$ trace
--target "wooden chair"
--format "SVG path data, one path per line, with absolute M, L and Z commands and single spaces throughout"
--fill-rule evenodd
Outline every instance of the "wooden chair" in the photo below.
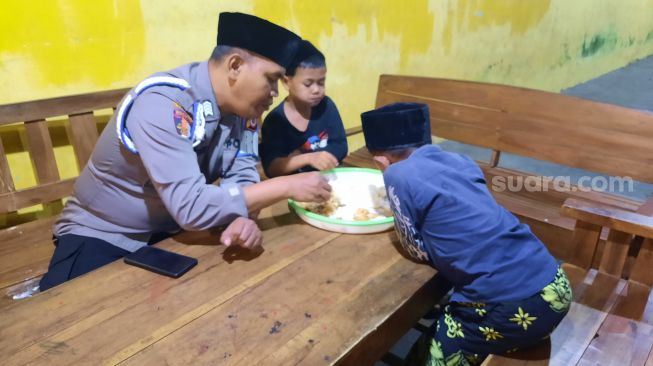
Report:
M 0 214 L 6 215 L 31 206 L 43 204 L 48 214 L 56 215 L 62 207 L 62 199 L 71 194 L 75 178 L 61 179 L 54 152 L 53 144 L 49 128 L 55 116 L 59 121 L 62 116 L 68 120 L 66 127 L 69 141 L 73 147 L 79 172 L 85 165 L 91 154 L 98 136 L 98 125 L 94 111 L 115 107 L 128 89 L 109 91 L 65 97 L 18 103 L 0 106 L 0 127 L 13 124 L 12 128 L 24 130 L 27 144 L 26 149 L 32 162 L 36 180 L 36 186 L 20 189 L 15 189 L 14 180 L 2 142 L 0 139 Z M 53 249 L 51 228 L 56 216 L 50 216 L 0 230 L 0 289 L 3 295 L 0 299 L 0 307 L 11 303 L 14 296 L 37 286 L 40 278 L 47 268 Z

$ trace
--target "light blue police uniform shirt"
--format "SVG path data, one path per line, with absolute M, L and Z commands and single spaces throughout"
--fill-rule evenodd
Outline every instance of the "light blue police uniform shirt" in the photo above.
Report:
M 260 179 L 256 168 L 257 158 L 258 130 L 249 126 L 241 117 L 221 115 L 210 81 L 207 62 L 188 64 L 164 73 L 158 73 L 145 80 L 174 80 L 189 87 L 183 88 L 164 82 L 155 83 L 144 89 L 145 81 L 134 88 L 123 100 L 118 110 L 131 98 L 124 123 L 135 152 L 131 151 L 120 137 L 117 118 L 119 113 L 115 113 L 102 133 L 91 157 L 75 183 L 73 196 L 69 199 L 53 229 L 54 235 L 74 234 L 99 238 L 131 252 L 146 244 L 153 232 L 175 232 L 181 229 L 200 230 L 227 224 L 239 216 L 247 216 L 248 212 L 242 190 L 243 185 L 257 183 Z M 204 130 L 200 139 L 193 140 L 186 129 L 197 122 L 195 117 L 204 118 Z M 194 111 L 199 105 L 202 113 L 195 116 Z M 211 184 L 220 177 L 220 185 Z

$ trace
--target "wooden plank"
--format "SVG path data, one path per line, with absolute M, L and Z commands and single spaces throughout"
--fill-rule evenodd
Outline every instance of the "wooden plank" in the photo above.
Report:
M 575 227 L 572 241 L 573 249 L 573 253 L 571 258 L 569 258 L 569 263 L 573 264 L 582 268 L 587 269 L 591 267 L 597 248 L 602 228 L 601 226 L 588 223 L 581 221 L 577 221 Z
M 380 326 L 369 333 L 362 339 L 356 343 L 355 348 L 351 349 L 348 353 L 338 360 L 336 364 L 341 365 L 372 365 L 378 360 L 398 341 L 399 337 L 403 335 L 412 327 L 414 327 L 422 316 L 432 309 L 436 302 L 440 299 L 447 293 L 451 286 L 443 278 L 436 275 L 420 289 L 407 301 L 402 306 L 401 310 L 395 310 L 391 316 Z M 334 319 L 335 322 L 341 319 Z
M 33 161 L 37 180 L 39 184 L 50 183 L 59 180 L 59 176 L 51 138 L 50 137 L 46 120 L 38 120 L 25 123 L 28 145 L 31 157 Z
M 487 84 L 455 80 L 435 78 L 391 75 L 381 75 L 379 81 L 377 100 L 377 106 L 383 105 L 378 100 L 379 95 L 389 94 L 391 93 L 398 96 L 405 95 L 416 95 L 422 98 L 466 106 L 470 106 L 495 111 L 502 111 L 501 99 L 503 94 L 515 90 L 519 91 L 521 88 L 506 87 L 496 84 Z
M 255 253 L 202 244 L 217 242 L 217 238 L 206 232 L 195 232 L 177 238 L 188 245 L 180 245 L 173 240 L 163 241 L 160 246 L 180 253 L 198 258 L 200 264 L 180 279 L 171 279 L 127 265 L 118 261 L 26 300 L 21 305 L 8 308 L 0 321 L 0 353 L 8 356 L 2 361 L 7 365 L 30 363 L 86 363 L 91 364 L 106 363 L 109 357 L 121 359 L 150 345 L 251 287 L 255 287 L 273 274 L 336 238 L 340 234 L 330 234 L 300 223 L 295 216 L 292 221 L 266 230 L 264 236 L 266 250 L 254 261 Z M 43 306 L 57 316 L 44 318 L 37 322 L 28 321 L 34 314 L 41 313 Z M 59 353 L 53 354 L 52 345 L 65 344 Z M 284 216 L 269 219 L 285 221 Z
M 50 228 L 52 224 L 57 218 L 55 217 L 49 217 L 13 226 L 0 230 L 0 256 L 7 255 L 4 244 L 13 241 L 20 241 L 26 235 L 28 235 L 36 231 L 40 231 L 45 228 Z
M 609 139 L 605 142 L 587 143 L 586 141 L 592 137 L 583 136 L 574 141 L 570 133 L 559 135 L 548 132 L 557 127 L 543 128 L 539 133 L 533 126 L 524 131 L 516 130 L 501 130 L 499 142 L 496 148 L 502 151 L 578 168 L 620 177 L 628 177 L 646 182 L 653 182 L 653 175 L 647 167 L 653 166 L 653 159 L 649 156 L 641 156 L 641 149 L 628 149 L 628 153 L 621 151 L 610 151 L 603 147 L 605 143 L 610 144 Z M 601 156 L 601 159 L 596 159 L 596 156 Z
M 504 355 L 490 355 L 482 364 L 482 366 L 536 366 L 543 365 L 541 366 L 549 365 L 549 361 L 551 354 L 551 342 L 550 338 L 548 338 L 537 345 L 527 349 L 519 350 L 513 353 Z
M 653 299 L 651 299 L 651 294 L 650 287 L 647 286 L 638 282 L 628 281 L 627 286 L 622 292 L 616 304 L 610 312 L 610 315 L 639 321 L 653 326 Z
M 0 193 L 11 192 L 15 190 L 13 180 L 2 142 L 0 138 Z
M 354 126 L 356 127 L 352 127 L 345 130 L 346 136 L 348 137 L 362 133 L 362 126 Z
M 616 230 L 646 237 L 653 237 L 653 217 L 646 216 L 639 214 L 618 209 L 597 206 L 596 204 L 575 199 L 568 199 L 560 211 L 565 215 L 571 217 L 590 223 L 610 228 Z
M 129 90 L 129 88 L 99 92 L 54 98 L 10 104 L 0 105 L 0 125 L 11 123 L 38 120 L 44 119 L 49 117 L 83 113 L 95 110 L 115 107 Z
M 71 133 L 70 140 L 74 148 L 78 169 L 81 172 L 92 153 L 98 138 L 98 133 L 95 118 L 92 112 L 70 115 L 69 119 L 70 121 Z
M 629 280 L 627 286 L 622 290 L 617 302 L 598 331 L 598 337 L 594 339 L 583 356 L 580 364 L 584 364 L 633 365 L 643 365 L 653 346 L 653 307 L 650 298 L 650 287 Z
M 653 197 L 651 197 L 643 204 L 638 208 L 637 212 L 643 215 L 649 216 L 653 216 Z
M 625 281 L 613 276 L 592 270 L 588 272 L 581 268 L 563 263 L 563 267 L 567 273 L 573 288 L 574 300 L 569 312 L 556 329 L 551 336 L 552 347 L 550 363 L 554 365 L 575 365 L 581 358 L 584 351 L 589 345 L 603 322 L 606 318 L 609 310 L 613 307 L 625 285 Z
M 52 254 L 54 250 L 54 246 L 52 242 L 52 225 L 56 221 L 56 217 L 48 217 L 50 218 L 41 219 L 16 226 L 0 231 L 0 290 L 17 285 L 25 281 L 41 276 L 47 269 Z
M 644 365 L 653 345 L 653 326 L 630 319 L 614 316 L 609 316 L 598 331 L 598 335 L 591 343 L 578 363 L 578 365 Z
M 3 245 L 3 250 L 13 250 L 10 254 L 0 260 L 4 266 L 0 271 L 0 291 L 7 287 L 14 286 L 20 283 L 43 275 L 47 270 L 51 258 L 55 248 L 52 241 L 51 235 L 51 230 L 48 229 L 33 236 L 25 236 L 30 239 L 34 238 L 34 241 L 28 242 L 14 242 Z
M 8 307 L 16 305 L 16 306 L 20 306 L 19 304 L 26 299 L 38 294 L 39 284 L 42 276 L 38 276 L 21 282 L 9 287 L 2 289 L 2 296 L 0 296 L 0 311 L 4 311 Z
M 69 178 L 69 179 L 47 183 L 38 186 L 25 189 L 15 192 L 0 194 L 0 213 L 14 212 L 20 209 L 28 207 L 45 202 L 50 202 L 72 195 L 75 178 Z
M 248 365 L 335 364 L 338 360 L 338 356 L 345 353 L 364 336 L 370 332 L 392 312 L 401 307 L 407 297 L 422 287 L 436 272 L 430 267 L 416 264 L 402 257 L 388 239 L 387 233 L 368 236 L 363 240 L 356 236 L 342 236 L 289 266 L 287 270 L 274 274 L 260 286 L 240 295 L 125 361 L 124 365 L 159 365 L 175 361 L 181 364 L 203 364 Z M 437 299 L 433 297 L 430 302 L 434 303 Z M 373 354 L 379 350 L 370 350 Z
M 653 137 L 653 114 L 616 106 L 541 91 L 491 84 L 432 78 L 383 75 L 380 79 L 376 106 L 401 100 L 428 103 L 432 113 L 432 128 L 440 129 L 436 135 L 442 137 L 508 152 L 618 176 L 629 176 L 647 182 L 653 182 L 653 170 L 646 168 L 653 164 L 653 148 L 649 142 Z M 488 141 L 482 141 L 481 130 L 487 131 Z M 444 121 L 441 127 L 433 120 L 434 116 Z
M 653 239 L 647 238 L 643 242 L 635 261 L 634 266 L 630 274 L 630 279 L 641 283 L 649 287 L 653 286 Z
M 448 121 L 450 125 L 441 130 L 438 136 L 576 167 L 618 176 L 630 176 L 646 182 L 653 182 L 653 171 L 645 167 L 653 165 L 653 150 L 649 142 L 653 137 L 653 114 L 621 107 L 551 93 L 508 86 L 432 78 L 383 75 L 379 82 L 377 105 L 398 101 L 426 102 L 432 110 L 432 116 Z M 488 134 L 490 142 L 484 142 L 480 137 L 479 127 L 495 133 Z M 450 106 L 449 110 L 441 110 L 441 106 Z M 477 113 L 487 113 L 482 119 Z M 495 128 L 488 128 L 485 124 L 489 124 Z M 488 117 L 496 114 L 496 118 Z M 438 124 L 432 123 L 436 129 Z
M 510 105 L 506 107 L 510 114 L 517 115 L 528 115 L 535 119 L 551 121 L 560 125 L 569 124 L 570 120 L 581 131 L 586 128 L 602 129 L 609 133 L 625 133 L 635 136 L 648 136 L 653 137 L 653 131 L 649 123 L 653 118 L 653 114 L 648 112 L 610 104 L 597 102 L 582 98 L 530 89 L 523 89 L 511 95 L 515 98 L 509 99 Z
M 631 234 L 613 229 L 611 229 L 604 249 L 599 267 L 599 271 L 607 273 L 612 275 L 621 277 L 628 253 L 630 243 L 633 237 Z
M 443 138 L 458 141 L 464 143 L 491 149 L 499 149 L 500 146 L 499 141 L 500 135 L 496 129 L 485 128 L 470 124 L 462 125 L 456 121 L 431 115 L 431 129 L 432 135 Z

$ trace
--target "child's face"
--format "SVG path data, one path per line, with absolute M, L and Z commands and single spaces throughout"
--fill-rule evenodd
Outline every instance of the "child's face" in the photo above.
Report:
M 318 105 L 323 98 L 325 94 L 326 68 L 306 68 L 300 67 L 296 69 L 294 76 L 285 77 L 284 82 L 290 94 L 294 99 L 302 102 L 312 107 Z

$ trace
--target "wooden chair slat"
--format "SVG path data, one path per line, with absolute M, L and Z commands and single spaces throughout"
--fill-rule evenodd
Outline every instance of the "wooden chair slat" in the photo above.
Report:
M 572 241 L 573 251 L 572 257 L 567 261 L 570 263 L 587 270 L 591 267 L 597 248 L 601 233 L 602 227 L 598 225 L 587 223 L 583 221 L 577 221 L 575 227 Z
M 70 122 L 71 134 L 70 139 L 74 149 L 79 171 L 83 169 L 92 153 L 96 142 L 98 138 L 98 134 L 94 116 L 92 112 L 87 112 L 87 113 L 72 115 L 69 118 Z
M 72 192 L 75 180 L 74 178 L 48 183 L 14 192 L 0 194 L 0 213 L 14 212 L 20 209 L 46 202 L 52 202 L 70 196 Z
M 4 105 L 0 105 L 0 125 L 11 123 L 38 120 L 56 116 L 62 116 L 87 112 L 100 109 L 113 108 L 117 105 L 120 100 L 130 89 L 121 89 L 55 98 L 26 102 L 17 103 Z
M 607 273 L 611 275 L 621 277 L 628 253 L 630 243 L 634 235 L 614 229 L 611 229 L 604 249 L 599 267 L 599 271 Z
M 7 158 L 4 149 L 3 144 L 0 138 L 0 193 L 10 192 L 15 190 L 14 185 L 13 178 L 12 178 Z
M 635 261 L 634 266 L 630 274 L 630 279 L 646 285 L 650 287 L 653 286 L 653 239 L 647 237 L 643 242 Z
M 608 316 L 598 331 L 597 337 L 593 339 L 580 360 L 579 365 L 642 365 L 645 363 L 650 351 L 653 346 L 653 326 L 630 319 L 617 316 Z
M 25 125 L 29 150 L 35 166 L 35 170 L 38 183 L 41 184 L 52 182 L 59 180 L 59 176 L 51 138 L 48 129 L 46 120 L 37 120 L 39 121 L 26 122 Z

